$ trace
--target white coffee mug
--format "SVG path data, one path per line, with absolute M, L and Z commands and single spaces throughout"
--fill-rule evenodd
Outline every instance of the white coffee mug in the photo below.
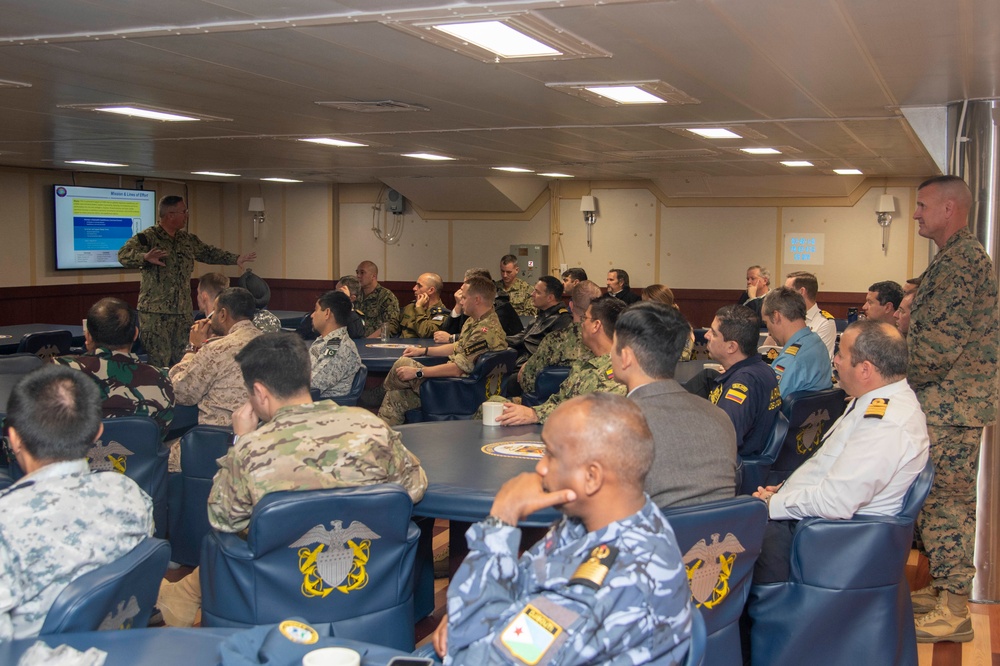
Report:
M 501 425 L 497 420 L 503 412 L 503 407 L 505 403 L 495 402 L 486 402 L 482 404 L 483 414 L 483 424 L 489 426 L 497 426 Z
M 302 657 L 302 666 L 360 666 L 361 658 L 359 653 L 351 649 L 340 647 L 327 647 L 311 651 Z

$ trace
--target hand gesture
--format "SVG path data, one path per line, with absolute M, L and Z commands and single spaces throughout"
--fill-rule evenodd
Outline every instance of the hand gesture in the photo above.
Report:
M 429 296 L 426 294 L 419 294 L 416 299 L 416 306 L 418 309 L 422 309 L 426 308 L 429 302 Z
M 257 428 L 258 422 L 258 418 L 249 400 L 232 414 L 232 419 L 233 431 L 235 435 L 243 435 L 253 431 Z
M 201 347 L 212 334 L 210 327 L 210 320 L 206 318 L 195 322 L 190 329 L 189 340 L 190 344 L 196 347 Z
M 245 263 L 255 261 L 257 257 L 256 252 L 251 252 L 239 256 L 237 263 L 238 267 L 242 270 Z
M 165 263 L 161 260 L 168 255 L 168 252 L 159 248 L 155 247 L 143 255 L 144 261 L 151 264 L 161 266 L 165 266 Z
M 525 472 L 506 482 L 497 493 L 490 513 L 505 522 L 514 525 L 536 511 L 564 504 L 576 500 L 576 493 L 571 489 L 562 489 L 549 492 L 542 487 L 542 478 L 539 474 Z

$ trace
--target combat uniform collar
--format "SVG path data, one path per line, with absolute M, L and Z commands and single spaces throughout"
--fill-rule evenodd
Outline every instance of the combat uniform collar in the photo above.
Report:
M 278 409 L 272 418 L 268 423 L 272 423 L 285 416 L 305 413 L 331 407 L 337 407 L 335 402 L 327 400 L 323 400 L 306 403 L 284 406 Z M 329 403 L 328 405 L 321 403 Z
M 764 362 L 760 355 L 756 353 L 732 365 L 729 369 L 717 376 L 714 380 L 717 383 L 723 382 L 727 378 L 737 371 L 745 367 L 758 363 L 764 364 Z
M 137 355 L 130 352 L 116 352 L 105 346 L 97 347 L 93 352 L 88 352 L 84 355 L 92 356 L 103 359 L 108 360 L 112 359 L 115 356 L 123 356 L 137 362 L 140 360 Z
M 939 253 L 944 251 L 954 244 L 966 239 L 975 239 L 971 231 L 968 226 L 964 226 L 947 239 L 945 244 L 939 251 Z
M 242 328 L 247 328 L 251 327 L 255 328 L 252 319 L 246 319 L 235 323 L 227 335 L 232 333 L 232 332 Z M 220 336 L 219 339 L 226 337 L 227 336 Z
M 492 315 L 490 314 L 495 314 L 495 309 L 491 308 L 480 317 L 478 318 L 474 318 L 470 316 L 470 320 L 474 322 L 479 322 L 484 320 Z
M 804 327 L 792 335 L 784 346 L 782 351 L 786 350 L 794 344 L 801 344 L 804 338 L 808 336 L 811 331 L 808 326 L 804 326 Z
M 581 518 L 565 516 L 563 520 L 567 523 L 567 529 L 563 533 L 563 542 L 574 541 L 585 536 L 591 542 L 595 543 L 604 542 L 612 542 L 622 534 L 640 525 L 648 525 L 652 522 L 659 511 L 648 495 L 644 493 L 645 503 L 638 511 L 592 532 L 588 532 Z
M 346 326 L 342 326 L 336 329 L 325 335 L 318 338 L 324 342 L 324 343 L 334 339 L 343 339 L 347 334 L 347 330 Z
M 46 465 L 23 477 L 14 485 L 18 485 L 22 482 L 30 481 L 35 482 L 46 479 L 52 479 L 65 477 L 73 475 L 85 475 L 90 473 L 89 463 L 86 458 L 74 459 L 76 460 L 60 461 Z

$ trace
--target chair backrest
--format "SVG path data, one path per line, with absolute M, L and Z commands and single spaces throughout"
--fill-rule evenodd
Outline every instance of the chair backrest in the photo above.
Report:
M 782 397 L 782 413 L 787 417 L 789 425 L 785 439 L 773 464 L 767 481 L 768 485 L 773 485 L 784 480 L 819 448 L 822 438 L 834 421 L 842 415 L 846 407 L 846 393 L 841 389 L 828 389 L 814 392 L 800 391 Z
M 66 355 L 70 352 L 72 341 L 72 334 L 67 330 L 52 330 L 31 333 L 24 335 L 20 341 L 17 349 L 18 353 L 32 353 L 46 360 L 56 356 Z
M 349 393 L 345 395 L 332 397 L 333 401 L 342 406 L 356 406 L 359 399 L 365 387 L 368 373 L 367 367 L 362 364 L 356 374 L 352 382 Z
M 300 617 L 312 624 L 330 623 L 336 636 L 378 643 L 407 650 L 413 650 L 413 568 L 419 531 L 410 520 L 412 504 L 407 492 L 395 483 L 350 488 L 267 493 L 254 508 L 246 541 L 235 535 L 213 532 L 204 541 L 201 562 L 203 625 L 208 626 L 245 626 L 274 623 L 288 617 Z
M 701 504 L 667 509 L 664 513 L 675 534 L 687 571 L 694 604 L 701 613 L 705 623 L 707 636 L 706 664 L 740 664 L 741 654 L 738 623 L 749 592 L 754 565 L 761 548 L 767 517 L 766 505 L 761 501 L 747 496 Z
M 469 419 L 473 416 L 482 403 L 491 397 L 502 393 L 503 378 L 515 371 L 517 354 L 512 348 L 500 351 L 483 353 L 478 359 L 473 370 L 467 377 L 455 378 L 437 378 L 424 380 L 420 390 L 422 418 L 426 421 Z
M 756 491 L 758 487 L 766 485 L 772 465 L 780 452 L 785 441 L 789 428 L 788 418 L 780 411 L 776 417 L 770 438 L 761 453 L 753 456 L 740 456 L 739 465 L 740 475 L 737 486 L 739 495 L 749 495 Z
M 5 412 L 9 398 L 13 388 L 24 375 L 43 365 L 44 360 L 32 353 L 19 353 L 7 355 L 0 355 L 0 411 Z
M 146 627 L 157 598 L 160 585 L 170 559 L 170 548 L 166 541 L 154 538 L 146 538 L 130 552 L 116 561 L 99 567 L 76 578 L 60 592 L 48 612 L 40 632 L 41 635 Z
M 207 515 L 207 504 L 214 476 L 218 470 L 217 459 L 225 455 L 231 445 L 233 434 L 230 429 L 214 426 L 199 425 L 187 431 L 181 439 L 181 472 L 172 476 L 169 482 L 169 535 L 174 561 L 189 566 L 198 566 L 202 539 L 212 530 Z
M 547 366 L 541 370 L 537 376 L 535 384 L 535 388 L 533 392 L 524 396 L 521 403 L 530 406 L 538 405 L 544 402 L 552 395 L 558 391 L 562 383 L 569 375 L 571 368 L 567 366 Z
M 924 468 L 911 484 L 904 498 L 901 510 L 898 515 L 902 518 L 915 522 L 918 515 L 932 487 L 934 476 L 934 468 L 932 460 L 928 460 Z
M 152 418 L 141 416 L 128 416 L 103 420 L 104 430 L 101 437 L 87 453 L 91 471 L 120 473 L 134 480 L 153 500 L 154 510 L 155 536 L 161 538 L 167 533 L 167 478 L 169 449 L 162 444 L 159 427 Z

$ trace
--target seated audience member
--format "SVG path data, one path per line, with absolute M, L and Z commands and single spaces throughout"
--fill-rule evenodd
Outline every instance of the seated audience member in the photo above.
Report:
M 221 292 L 230 287 L 230 279 L 226 276 L 217 272 L 210 272 L 200 276 L 197 288 L 197 304 L 200 311 L 206 317 L 211 313 L 215 300 Z
M 271 295 L 269 287 L 263 279 L 253 273 L 251 268 L 246 270 L 237 280 L 237 286 L 248 290 L 254 298 L 256 310 L 252 318 L 253 324 L 263 332 L 277 332 L 282 328 L 280 319 L 267 309 Z
M 863 312 L 868 319 L 890 323 L 894 322 L 893 316 L 903 297 L 903 288 L 897 283 L 893 281 L 881 281 L 873 284 L 869 287 L 865 302 L 862 308 Z
M 340 291 L 349 297 L 353 308 L 346 326 L 349 336 L 353 339 L 359 339 L 365 337 L 364 333 L 365 327 L 364 312 L 358 308 L 357 301 L 361 292 L 361 286 L 356 276 L 348 275 L 340 278 L 335 286 L 336 290 Z
M 606 280 L 607 286 L 607 294 L 619 299 L 628 305 L 640 301 L 641 297 L 633 293 L 630 286 L 628 273 L 622 269 L 613 269 L 608 272 Z
M 468 317 L 463 311 L 464 295 L 460 287 L 455 293 L 456 306 L 442 325 L 439 331 L 433 335 L 434 342 L 439 343 L 455 342 Z M 520 332 L 524 328 L 520 318 L 511 304 L 507 293 L 498 290 L 494 303 L 494 308 L 505 335 L 512 335 Z M 488 280 L 493 281 L 489 271 L 481 268 L 473 268 L 466 271 L 462 282 L 467 282 L 472 276 L 480 276 Z
M 900 303 L 893 315 L 895 326 L 905 338 L 908 334 L 913 303 L 916 295 L 916 288 L 906 293 Z
M 752 310 L 759 319 L 761 318 L 763 299 L 770 289 L 770 281 L 771 275 L 768 269 L 762 266 L 755 265 L 747 268 L 746 279 L 746 291 L 742 295 L 738 304 L 744 305 Z
M 428 482 L 419 460 L 402 445 L 400 435 L 362 408 L 339 406 L 330 401 L 313 402 L 310 396 L 310 358 L 303 341 L 292 333 L 274 333 L 261 336 L 247 344 L 236 359 L 250 399 L 233 416 L 234 444 L 220 461 L 208 502 L 208 519 L 215 531 L 237 534 L 248 528 L 254 506 L 269 492 L 355 487 L 391 483 L 401 484 L 415 503 L 421 499 Z M 157 604 L 168 626 L 192 626 L 202 605 L 199 573 L 197 569 L 176 583 L 162 582 Z
M 397 297 L 388 289 L 378 283 L 378 267 L 372 261 L 361 261 L 356 270 L 356 275 L 360 285 L 360 294 L 357 301 L 357 308 L 364 313 L 365 337 L 380 337 L 383 324 L 387 324 L 389 337 L 396 337 L 400 329 L 400 310 Z
M 567 401 L 554 412 L 541 433 L 547 450 L 533 472 L 513 477 L 498 491 L 488 518 L 471 526 L 466 535 L 470 552 L 448 586 L 448 613 L 433 636 L 435 649 L 447 664 L 682 664 L 690 643 L 691 596 L 681 555 L 669 523 L 643 491 L 644 478 L 653 460 L 653 440 L 639 408 L 620 396 L 594 393 Z M 516 524 L 536 510 L 555 506 L 564 514 L 542 540 L 518 558 L 521 531 Z
M 246 402 L 247 394 L 234 357 L 249 341 L 263 333 L 253 325 L 252 318 L 256 309 L 253 297 L 245 288 L 233 287 L 223 291 L 215 301 L 212 318 L 196 322 L 191 329 L 188 347 L 180 362 L 169 370 L 169 377 L 173 384 L 177 403 L 183 405 L 197 405 L 199 410 L 198 424 L 227 426 L 231 423 L 232 413 Z M 218 337 L 209 339 L 210 332 Z
M 585 361 L 593 358 L 593 352 L 583 343 L 580 323 L 592 301 L 601 296 L 601 289 L 595 284 L 587 279 L 575 285 L 570 304 L 573 319 L 573 323 L 560 331 L 552 333 L 544 338 L 533 355 L 521 368 L 518 375 L 518 383 L 522 391 L 529 392 L 534 391 L 538 374 L 545 368 L 551 366 L 571 366 L 577 361 Z
M 501 425 L 510 426 L 545 422 L 547 418 L 559 405 L 573 397 L 596 392 L 605 392 L 625 394 L 625 387 L 615 381 L 610 359 L 615 323 L 619 315 L 626 307 L 622 301 L 608 296 L 601 296 L 590 304 L 580 322 L 582 342 L 594 354 L 592 358 L 574 363 L 567 379 L 562 382 L 558 391 L 541 404 L 534 407 L 506 402 L 498 421 Z M 501 397 L 499 401 L 507 400 Z
M 759 334 L 757 318 L 752 311 L 744 306 L 730 305 L 719 309 L 706 335 L 706 347 L 711 358 L 723 366 L 724 372 L 708 380 L 707 397 L 712 403 L 718 405 L 732 420 L 736 433 L 738 453 L 742 456 L 758 455 L 769 441 L 781 403 L 781 398 L 775 374 L 756 351 Z
M 508 296 L 511 305 L 518 316 L 530 317 L 536 315 L 536 308 L 532 302 L 532 287 L 518 276 L 519 271 L 518 258 L 511 254 L 501 257 L 501 279 L 495 282 L 498 294 L 502 293 Z
M 7 421 L 10 444 L 19 466 L 27 474 L 0 494 L 0 641 L 37 636 L 55 599 L 67 585 L 80 576 L 126 555 L 153 532 L 152 501 L 130 478 L 116 473 L 91 473 L 86 455 L 102 432 L 100 391 L 87 376 L 65 367 L 47 366 L 26 375 L 14 388 L 8 403 Z
M 442 302 L 440 294 L 443 287 L 442 277 L 434 273 L 424 273 L 419 276 L 413 288 L 416 300 L 404 307 L 401 316 L 401 338 L 432 338 L 449 316 L 449 311 Z
M 563 283 L 565 296 L 571 298 L 577 285 L 584 281 L 589 280 L 585 270 L 579 267 L 574 267 L 566 270 L 561 275 Z
M 88 313 L 84 335 L 87 354 L 57 357 L 54 362 L 84 372 L 94 380 L 101 393 L 103 419 L 133 415 L 152 417 L 160 427 L 161 435 L 165 435 L 173 418 L 174 391 L 166 370 L 143 363 L 130 351 L 134 342 L 138 337 L 138 316 L 123 300 L 108 297 L 100 300 L 91 307 Z
M 641 301 L 652 301 L 659 302 L 679 310 L 679 306 L 676 304 L 673 292 L 667 286 L 659 284 L 653 284 L 644 288 L 641 293 Z M 680 361 L 690 361 L 695 341 L 693 328 L 690 333 L 689 338 L 681 357 Z
M 628 387 L 630 399 L 640 407 L 653 434 L 656 456 L 646 481 L 646 491 L 659 507 L 690 505 L 734 497 L 736 485 L 736 437 L 733 424 L 720 408 L 697 396 L 689 393 L 673 378 L 676 365 L 688 338 L 690 325 L 677 310 L 659 303 L 647 302 L 629 306 L 617 319 L 611 358 L 615 379 Z
M 320 391 L 321 398 L 330 398 L 349 394 L 355 376 L 362 365 L 355 343 L 348 335 L 345 324 L 352 310 L 350 299 L 340 291 L 331 291 L 326 293 L 317 301 L 312 317 L 313 325 L 319 336 L 313 343 L 309 350 L 312 372 L 311 387 Z
M 762 552 L 756 564 L 754 580 L 761 583 L 788 580 L 791 543 L 799 520 L 806 518 L 848 519 L 857 514 L 895 516 L 900 511 L 905 494 L 928 460 L 929 440 L 924 415 L 914 393 L 906 381 L 907 355 L 906 342 L 895 328 L 884 322 L 868 320 L 853 323 L 842 334 L 838 353 L 834 360 L 842 387 L 852 399 L 844 415 L 833 424 L 823 437 L 820 450 L 800 466 L 782 485 L 759 488 L 754 496 L 767 501 L 770 520 L 766 529 Z
M 434 347 L 412 347 L 405 349 L 402 357 L 395 362 L 384 383 L 386 394 L 379 411 L 379 416 L 390 425 L 398 425 L 404 423 L 406 411 L 421 407 L 419 392 L 424 378 L 443 377 L 462 377 L 471 373 L 479 356 L 488 351 L 499 351 L 508 347 L 499 321 L 493 309 L 496 288 L 491 281 L 479 276 L 469 279 L 462 287 L 464 295 L 464 310 L 468 318 L 456 342 Z M 424 366 L 413 358 L 421 356 L 448 356 L 448 362 L 438 365 Z
M 517 366 L 523 365 L 537 349 L 543 338 L 550 334 L 564 329 L 572 323 L 572 316 L 569 310 L 562 302 L 563 284 L 553 276 L 542 276 L 535 285 L 532 291 L 532 303 L 537 312 L 535 320 L 525 329 L 519 333 L 507 336 L 507 345 L 518 352 Z
M 833 315 L 826 311 L 819 308 L 816 301 L 818 294 L 818 280 L 814 274 L 803 271 L 798 271 L 787 274 L 784 286 L 794 289 L 803 297 L 807 308 L 805 320 L 807 327 L 818 335 L 824 343 L 832 361 L 837 334 L 835 319 Z M 765 341 L 765 345 L 774 343 Z
M 782 287 L 770 291 L 763 301 L 762 314 L 770 336 L 784 348 L 770 365 L 777 377 L 781 395 L 786 396 L 797 391 L 817 391 L 832 388 L 829 354 L 821 338 L 807 327 L 805 322 L 806 308 L 804 298 L 796 291 L 788 287 Z

